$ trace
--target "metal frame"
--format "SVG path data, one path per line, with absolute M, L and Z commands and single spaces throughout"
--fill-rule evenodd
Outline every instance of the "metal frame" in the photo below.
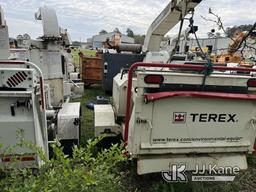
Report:
M 201 91 L 203 92 L 195 91 L 174 91 L 172 92 L 167 92 L 153 93 L 149 93 L 145 94 L 144 98 L 146 103 L 151 102 L 158 100 L 167 98 L 171 97 L 175 97 L 179 96 L 184 97 L 191 97 L 210 98 L 214 98 L 231 99 L 250 100 L 256 100 L 256 95 L 254 94 L 248 94 L 230 93 L 223 93 L 213 92 Z
M 40 89 L 42 105 L 42 109 L 44 110 L 46 109 L 45 107 L 45 103 L 44 86 L 43 75 L 41 69 L 35 64 L 31 62 L 23 61 L 18 61 L 6 60 L 2 60 L 1 62 L 0 60 L 0 65 L 26 65 L 26 64 L 34 68 L 39 73 Z

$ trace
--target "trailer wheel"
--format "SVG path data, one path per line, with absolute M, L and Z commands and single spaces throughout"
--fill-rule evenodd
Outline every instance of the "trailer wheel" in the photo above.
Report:
M 85 89 L 89 89 L 91 85 L 91 83 L 85 83 L 84 86 Z
M 106 149 L 110 148 L 113 144 L 121 144 L 122 140 L 122 135 L 120 134 L 116 136 L 106 137 L 105 137 L 100 141 L 98 142 L 96 146 L 97 146 L 98 149 Z

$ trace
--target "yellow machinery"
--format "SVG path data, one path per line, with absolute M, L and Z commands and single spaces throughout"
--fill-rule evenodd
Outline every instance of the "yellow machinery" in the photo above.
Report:
M 238 32 L 240 33 L 236 33 L 235 37 L 232 39 L 232 43 L 230 44 L 229 45 L 227 54 L 223 54 L 216 58 L 217 62 L 225 64 L 228 63 L 238 63 L 242 66 L 248 67 L 252 67 L 252 64 L 250 63 L 246 63 L 242 57 L 238 54 L 237 53 L 237 49 L 238 51 L 241 42 L 248 36 L 247 32 Z

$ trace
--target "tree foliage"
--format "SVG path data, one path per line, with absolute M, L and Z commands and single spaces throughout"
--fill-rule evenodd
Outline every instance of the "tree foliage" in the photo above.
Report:
M 99 35 L 107 34 L 108 32 L 106 30 L 102 29 L 99 33 Z
M 135 43 L 138 44 L 143 44 L 144 43 L 145 35 L 135 34 L 131 28 L 127 28 L 126 32 L 127 36 L 134 38 Z
M 120 29 L 116 27 L 114 30 L 115 33 L 120 33 L 121 34 L 120 30 L 118 30 Z
M 20 169 L 12 165 L 13 169 L 2 170 L 2 177 L 0 180 L 0 184 L 1 192 L 36 192 L 40 191 L 45 192 L 58 192 L 62 191 L 69 192 L 103 192 L 101 191 L 112 192 L 127 191 L 121 182 L 121 176 L 119 172 L 116 168 L 119 163 L 124 162 L 126 158 L 123 155 L 124 150 L 123 145 L 113 145 L 111 148 L 100 151 L 95 150 L 99 139 L 93 141 L 89 141 L 85 148 L 79 148 L 74 145 L 73 152 L 73 156 L 71 157 L 66 156 L 63 152 L 59 142 L 57 140 L 52 146 L 54 154 L 54 158 L 50 160 L 44 160 L 44 165 L 35 172 L 31 169 Z
M 213 22 L 217 25 L 219 30 L 222 30 L 227 37 L 232 38 L 235 34 L 237 32 L 248 31 L 254 26 L 250 24 L 239 25 L 239 26 L 236 25 L 232 27 L 229 27 L 225 28 L 223 23 L 221 17 L 215 13 L 213 11 L 210 7 L 209 9 L 209 14 L 215 18 L 216 19 L 206 18 L 206 17 L 201 15 L 201 18 L 207 21 Z M 217 37 L 221 35 L 222 34 L 215 34 L 211 32 L 207 34 L 209 36 L 207 37 L 215 36 Z
M 227 27 L 226 30 L 226 35 L 229 37 L 233 37 L 237 31 L 241 31 L 239 32 L 245 31 L 249 31 L 252 27 L 254 25 L 248 24 L 244 24 L 246 25 L 242 25 L 236 26 L 236 25 L 232 27 Z
M 134 38 L 136 44 L 142 44 L 143 45 L 145 39 L 145 35 L 134 35 L 133 39 Z
M 134 32 L 129 28 L 127 28 L 126 32 L 128 37 L 134 37 Z

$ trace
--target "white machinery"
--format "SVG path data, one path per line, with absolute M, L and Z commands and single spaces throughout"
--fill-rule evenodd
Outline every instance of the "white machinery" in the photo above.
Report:
M 69 138 L 71 141 L 76 140 L 75 144 L 79 144 L 79 130 L 80 122 L 79 124 L 80 112 L 80 103 L 69 103 L 69 99 L 71 95 L 71 87 L 75 86 L 69 80 L 69 72 L 68 70 L 72 64 L 71 54 L 66 49 L 71 43 L 70 37 L 66 29 L 59 27 L 55 9 L 45 6 L 38 9 L 40 10 L 35 14 L 35 18 L 42 21 L 43 31 L 44 32 L 43 36 L 38 39 L 28 41 L 28 51 L 30 60 L 38 65 L 43 72 L 46 86 L 47 95 L 46 100 L 48 109 L 51 110 L 55 109 L 55 114 L 49 119 L 55 119 L 55 129 L 58 135 L 58 138 L 69 143 Z
M 7 60 L 9 56 L 9 48 L 4 43 L 0 44 L 1 48 L 0 55 L 0 90 L 0 143 L 4 145 L 1 149 L 1 164 L 9 163 L 13 160 L 21 160 L 21 166 L 37 166 L 43 163 L 36 152 L 29 148 L 23 147 L 14 147 L 14 151 L 8 154 L 7 149 L 16 145 L 18 141 L 17 138 L 17 132 L 22 131 L 22 139 L 29 141 L 42 149 L 48 159 L 49 157 L 49 145 L 54 139 L 58 138 L 63 146 L 65 154 L 71 154 L 71 149 L 74 144 L 79 145 L 80 129 L 80 103 L 70 103 L 68 98 L 64 98 L 63 83 L 66 78 L 65 70 L 68 65 L 63 61 L 64 57 L 61 52 L 64 46 L 69 44 L 68 37 L 65 30 L 63 34 L 59 28 L 56 15 L 54 9 L 44 7 L 39 9 L 37 16 L 38 19 L 42 19 L 44 30 L 44 36 L 37 40 L 29 40 L 29 61 L 11 60 Z M 1 36 L 3 42 L 8 42 L 8 36 L 7 27 L 3 18 L 2 8 L 1 11 L 1 20 L 2 22 L 1 29 L 6 36 Z
M 49 7 L 41 7 L 36 14 L 36 20 L 42 20 L 44 35 L 38 39 L 34 40 L 30 40 L 28 43 L 29 61 L 36 63 L 41 68 L 43 73 L 45 77 L 46 83 L 49 84 L 51 99 L 51 104 L 54 106 L 58 106 L 62 102 L 64 102 L 64 83 L 63 85 L 64 80 L 67 80 L 67 64 L 65 60 L 65 56 L 62 53 L 64 46 L 70 44 L 69 36 L 65 34 L 61 33 L 61 29 L 59 27 L 57 17 L 54 9 Z
M 0 59 L 7 59 L 9 57 L 10 53 L 9 47 L 9 43 L 8 26 L 6 24 L 6 22 L 4 18 L 4 14 L 2 9 L 0 6 Z
M 47 123 L 46 115 L 45 100 L 43 77 L 41 70 L 36 65 L 32 63 L 21 61 L 0 60 L 1 69 L 0 100 L 1 105 L 0 114 L 0 122 L 1 142 L 3 145 L 1 149 L 1 162 L 7 164 L 16 159 L 16 158 L 21 161 L 21 166 L 36 166 L 42 163 L 40 158 L 36 152 L 31 149 L 25 147 L 23 148 L 16 148 L 8 153 L 8 150 L 20 141 L 17 140 L 17 133 L 20 129 L 24 134 L 20 135 L 21 138 L 32 143 L 41 148 L 48 159 L 48 146 Z
M 113 105 L 95 105 L 95 136 L 104 134 L 111 137 L 121 133 L 127 146 L 127 151 L 133 158 L 137 159 L 137 173 L 142 174 L 156 172 L 169 171 L 170 165 L 182 163 L 186 164 L 186 170 L 195 170 L 197 166 L 201 169 L 214 165 L 216 169 L 227 166 L 232 167 L 236 166 L 242 169 L 247 169 L 246 154 L 252 153 L 256 135 L 256 112 L 255 108 L 256 102 L 256 94 L 255 90 L 256 80 L 249 74 L 256 69 L 232 67 L 224 67 L 212 66 L 210 75 L 205 73 L 209 69 L 203 64 L 178 64 L 145 62 L 133 64 L 130 68 L 128 74 L 122 72 L 115 76 L 113 84 Z M 151 26 L 148 33 L 150 34 L 146 39 L 145 50 L 152 51 L 158 51 L 157 47 L 160 42 L 159 36 L 164 35 L 179 19 L 179 13 L 176 9 L 177 4 L 181 6 L 180 11 L 186 7 L 190 9 L 196 6 L 200 1 L 185 1 L 172 1 L 157 18 Z M 244 72 L 239 76 L 235 71 Z

